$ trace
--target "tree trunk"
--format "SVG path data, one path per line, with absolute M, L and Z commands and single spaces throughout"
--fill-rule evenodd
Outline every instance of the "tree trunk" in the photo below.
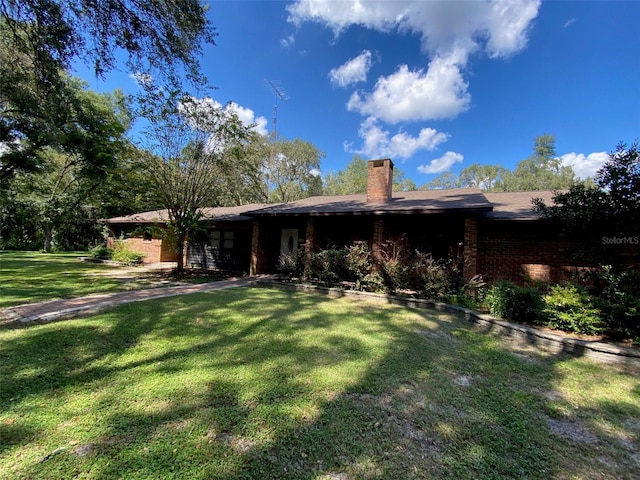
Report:
M 180 235 L 176 240 L 177 264 L 175 271 L 175 273 L 180 274 L 184 271 L 184 256 L 186 240 L 186 236 Z
M 51 252 L 53 240 L 53 227 L 51 223 L 47 222 L 46 222 L 43 227 L 44 227 L 44 232 L 45 234 L 44 239 L 44 243 L 43 247 L 44 251 L 48 253 Z

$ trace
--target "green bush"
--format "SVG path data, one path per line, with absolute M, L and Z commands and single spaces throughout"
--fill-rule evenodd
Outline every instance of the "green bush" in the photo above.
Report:
M 545 325 L 553 328 L 576 333 L 595 334 L 601 333 L 604 329 L 605 325 L 601 317 L 601 311 L 595 306 L 592 298 L 587 291 L 573 284 L 554 285 L 547 294 L 543 296 L 545 321 Z
M 388 293 L 389 291 L 384 279 L 378 272 L 371 272 L 362 279 L 361 286 L 363 290 L 376 293 Z
M 115 240 L 114 245 L 113 254 L 111 260 L 122 263 L 126 265 L 132 265 L 142 263 L 142 261 L 147 254 L 131 250 L 127 244 L 125 240 Z
M 114 252 L 113 248 L 108 248 L 106 245 L 97 245 L 88 251 L 88 256 L 95 259 L 102 260 L 111 260 Z
M 357 241 L 345 248 L 345 266 L 349 275 L 349 279 L 354 281 L 357 283 L 361 283 L 366 276 L 372 271 L 373 265 L 373 258 L 371 250 L 367 242 L 365 241 Z
M 627 337 L 636 338 L 640 337 L 640 272 L 633 270 L 628 270 L 620 272 L 616 271 L 610 266 L 604 266 L 599 270 L 592 273 L 591 279 L 596 285 L 595 294 L 599 297 L 598 301 L 609 330 Z
M 323 282 L 334 283 L 346 277 L 345 258 L 345 249 L 334 247 L 330 247 L 319 252 L 313 255 L 311 266 L 311 270 L 308 275 L 311 278 Z
M 281 253 L 279 257 L 277 268 L 280 271 L 286 274 L 290 279 L 303 277 L 305 264 L 304 263 L 305 253 L 303 249 L 296 250 L 298 251 L 287 254 Z
M 416 251 L 416 255 L 412 263 L 412 267 L 414 278 L 414 282 L 419 290 L 423 293 L 426 298 L 434 300 L 445 300 L 450 297 L 455 296 L 459 294 L 459 284 L 456 272 L 450 268 L 454 263 L 450 260 L 437 260 L 433 258 L 431 254 L 424 254 Z
M 387 288 L 391 293 L 400 290 L 411 288 L 411 270 L 410 261 L 407 253 L 402 245 L 402 242 L 386 241 L 381 248 L 381 255 L 378 260 L 379 268 L 379 272 Z
M 543 306 L 540 292 L 536 289 L 531 287 L 520 287 L 512 282 L 502 281 L 490 287 L 485 299 L 490 312 L 494 316 L 511 320 L 516 322 L 529 323 L 537 323 L 541 320 Z

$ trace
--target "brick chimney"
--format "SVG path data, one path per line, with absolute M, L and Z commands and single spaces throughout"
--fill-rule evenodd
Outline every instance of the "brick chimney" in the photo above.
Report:
M 372 160 L 368 162 L 367 202 L 368 203 L 387 203 L 392 197 L 393 171 L 393 162 L 389 159 L 384 159 L 380 160 Z

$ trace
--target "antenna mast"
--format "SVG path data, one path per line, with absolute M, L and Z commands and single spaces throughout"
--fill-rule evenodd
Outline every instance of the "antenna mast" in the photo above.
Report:
M 275 100 L 273 117 L 272 130 L 270 135 L 273 141 L 277 138 L 277 121 L 278 103 L 278 99 L 285 103 L 288 101 L 288 97 L 278 82 L 273 82 L 265 77 L 267 89 L 268 88 L 272 89 L 275 94 Z

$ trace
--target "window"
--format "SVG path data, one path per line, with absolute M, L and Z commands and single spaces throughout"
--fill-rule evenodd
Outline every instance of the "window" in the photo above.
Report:
M 153 237 L 152 233 L 148 231 L 145 230 L 143 234 L 143 241 L 147 242 L 151 242 Z
M 228 249 L 232 249 L 234 245 L 234 232 L 226 231 L 228 232 L 224 232 L 224 237 L 223 248 Z
M 211 247 L 214 249 L 234 249 L 234 231 L 229 231 L 213 230 L 211 233 Z
M 215 249 L 219 249 L 221 245 L 222 232 L 219 230 L 213 230 L 211 233 L 211 247 Z

